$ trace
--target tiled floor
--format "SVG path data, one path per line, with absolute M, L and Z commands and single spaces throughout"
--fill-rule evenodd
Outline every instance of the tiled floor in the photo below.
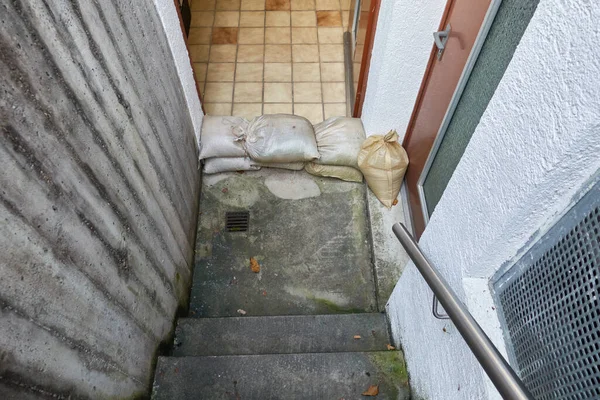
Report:
M 243 116 L 247 118 L 270 113 L 292 113 L 303 116 L 315 123 L 332 116 L 346 115 L 345 99 L 343 35 L 348 19 L 350 0 L 192 0 L 192 19 L 189 37 L 189 45 L 197 80 L 204 97 L 206 114 Z

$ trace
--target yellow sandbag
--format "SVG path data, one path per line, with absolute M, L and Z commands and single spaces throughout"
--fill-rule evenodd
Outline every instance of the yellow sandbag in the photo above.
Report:
M 308 162 L 310 163 L 306 163 L 305 169 L 308 173 L 317 176 L 337 178 L 345 181 L 354 182 L 362 182 L 363 178 L 361 172 L 354 168 L 346 166 L 328 165 L 317 164 L 313 162 Z
M 409 163 L 408 157 L 406 152 L 398 141 L 397 131 L 393 130 L 384 136 L 380 135 L 375 135 L 368 137 L 362 145 L 358 157 L 358 165 L 366 180 L 369 187 L 380 201 L 387 207 L 391 208 L 399 193 L 403 178 Z

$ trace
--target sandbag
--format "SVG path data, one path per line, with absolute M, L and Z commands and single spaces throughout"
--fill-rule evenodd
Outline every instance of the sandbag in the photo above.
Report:
M 248 125 L 248 121 L 242 117 L 220 116 L 210 116 L 206 115 L 203 120 L 201 132 L 199 160 L 216 157 L 245 157 L 245 152 L 242 139 Z
M 255 118 L 249 124 L 244 137 L 244 146 L 247 153 L 254 161 L 265 163 L 285 163 L 311 161 L 319 158 L 313 127 L 307 119 L 298 116 L 283 114 L 263 115 Z
M 358 168 L 357 158 L 362 144 L 365 140 L 366 136 L 362 122 L 359 118 L 337 117 L 332 117 L 314 126 L 316 140 L 320 158 L 315 162 L 319 164 L 345 166 Z
M 394 129 L 384 136 L 380 135 L 374 135 L 367 138 L 361 147 L 358 157 L 358 165 L 366 180 L 369 187 L 380 201 L 387 207 L 391 208 L 399 193 L 403 178 L 409 163 L 408 156 L 405 150 L 398 142 L 398 135 Z
M 326 165 L 318 164 L 314 162 L 310 162 L 305 165 L 305 170 L 312 175 L 335 178 L 351 182 L 363 182 L 363 176 L 361 172 L 353 167 L 332 165 Z
M 203 171 L 206 174 L 214 174 L 222 172 L 245 171 L 258 170 L 262 167 L 247 157 L 221 157 L 219 158 L 210 158 L 205 160 Z
M 293 170 L 297 171 L 303 169 L 305 164 L 304 162 L 295 162 L 293 163 L 259 163 L 260 166 L 270 168 L 277 168 L 282 169 Z

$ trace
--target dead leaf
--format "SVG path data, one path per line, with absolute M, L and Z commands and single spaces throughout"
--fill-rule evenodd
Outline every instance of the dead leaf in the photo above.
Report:
M 390 350 L 395 350 L 395 347 L 390 344 L 387 344 L 387 349 Z
M 360 335 L 359 335 L 354 335 L 353 338 L 357 340 L 362 338 L 361 337 Z
M 263 296 L 267 296 L 267 294 L 266 290 L 263 290 L 262 293 Z
M 377 396 L 379 392 L 378 387 L 378 385 L 371 385 L 366 391 L 361 394 L 364 396 Z
M 224 188 L 220 191 L 222 191 L 222 193 L 228 193 L 228 188 Z
M 246 315 L 247 313 L 246 311 L 242 309 L 238 309 L 237 312 L 238 313 L 242 315 Z
M 257 260 L 253 257 L 251 257 L 250 260 L 250 267 L 253 273 L 258 273 L 260 272 L 260 266 Z
M 398 199 L 397 198 L 395 199 L 394 200 L 392 204 L 392 206 L 394 206 L 398 204 Z

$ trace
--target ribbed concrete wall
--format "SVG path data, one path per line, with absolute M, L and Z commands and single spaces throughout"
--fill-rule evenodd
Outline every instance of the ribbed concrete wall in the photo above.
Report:
M 199 183 L 194 129 L 166 37 L 152 1 L 6 0 L 0 7 L 0 398 L 35 398 L 53 395 L 75 398 L 125 398 L 142 394 L 149 388 L 153 357 L 160 342 L 168 337 L 177 307 L 187 302 L 187 289 L 190 281 Z

